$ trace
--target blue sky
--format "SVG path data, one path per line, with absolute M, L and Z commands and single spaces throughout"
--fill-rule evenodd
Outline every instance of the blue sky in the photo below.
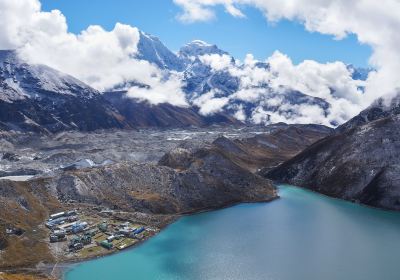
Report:
M 169 48 L 175 51 L 179 49 L 182 45 L 195 39 L 199 39 L 216 44 L 221 48 L 229 52 L 237 58 L 243 59 L 247 53 L 252 53 L 258 59 L 263 60 L 277 50 L 289 55 L 296 64 L 308 58 L 322 62 L 339 60 L 359 66 L 364 67 L 368 65 L 368 58 L 371 54 L 370 47 L 359 44 L 354 36 L 338 41 L 329 36 L 307 32 L 301 24 L 287 21 L 282 21 L 275 24 L 268 23 L 260 12 L 252 7 L 244 9 L 247 18 L 235 18 L 225 13 L 222 8 L 217 10 L 217 18 L 211 22 L 186 24 L 177 20 L 176 15 L 180 13 L 180 8 L 174 5 L 172 0 L 87 0 L 41 0 L 43 10 L 59 9 L 67 18 L 70 32 L 78 33 L 92 24 L 98 24 L 109 30 L 113 28 L 116 22 L 128 24 L 135 26 L 146 32 L 159 37 Z

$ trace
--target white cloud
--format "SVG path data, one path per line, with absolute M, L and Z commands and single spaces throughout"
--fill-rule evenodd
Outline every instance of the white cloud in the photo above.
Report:
M 0 49 L 18 49 L 20 56 L 31 63 L 44 64 L 74 76 L 99 90 L 105 90 L 128 81 L 135 81 L 143 84 L 150 85 L 150 89 L 138 89 L 136 95 L 145 98 L 149 95 L 149 101 L 160 101 L 183 105 L 186 104 L 184 95 L 181 90 L 181 83 L 177 81 L 175 76 L 171 81 L 165 80 L 174 75 L 166 75 L 156 66 L 142 60 L 135 59 L 139 37 L 139 29 L 126 25 L 117 23 L 112 31 L 107 31 L 98 25 L 90 26 L 77 35 L 69 32 L 66 19 L 60 11 L 42 12 L 39 0 L 20 0 L 16 1 L 0 0 Z M 135 96 L 134 89 L 130 89 L 130 94 Z M 148 94 L 143 94 L 147 90 Z
M 342 62 L 337 62 L 322 64 L 312 61 L 305 61 L 297 65 L 293 65 L 292 61 L 286 56 L 276 51 L 268 60 L 272 73 L 276 73 L 275 77 L 270 80 L 270 84 L 273 89 L 277 90 L 282 86 L 296 90 L 311 96 L 321 98 L 330 103 L 331 106 L 329 119 L 334 122 L 342 123 L 358 113 L 369 103 L 359 88 L 365 85 L 364 81 L 353 80 L 350 72 Z
M 315 123 L 331 126 L 329 119 L 324 117 L 324 111 L 319 106 L 306 104 L 296 105 L 287 105 L 281 106 L 281 109 L 277 111 L 267 110 L 260 104 L 252 113 L 250 120 L 256 124 L 266 124 L 282 122 L 290 124 L 300 123 L 304 124 Z
M 241 83 L 243 88 L 249 87 L 260 86 L 264 85 L 269 82 L 271 77 L 271 73 L 262 68 L 256 67 L 257 60 L 254 59 L 253 55 L 248 54 L 245 60 L 243 65 L 239 65 L 239 67 L 231 68 L 229 70 L 232 75 L 235 76 L 241 77 Z
M 298 65 L 294 65 L 289 57 L 277 51 L 267 60 L 273 73 L 280 73 L 272 81 L 272 87 L 288 86 L 309 95 L 322 98 L 329 102 L 332 98 L 345 98 L 360 104 L 364 99 L 362 93 L 357 87 L 365 85 L 365 82 L 353 80 L 350 72 L 345 64 L 341 62 L 336 62 L 323 64 L 310 60 L 306 60 Z
M 230 14 L 235 17 L 239 17 L 241 18 L 245 17 L 241 10 L 236 7 L 235 5 L 237 1 L 233 0 L 205 0 L 201 1 L 197 0 L 173 0 L 176 4 L 184 8 L 182 13 L 178 15 L 178 19 L 184 22 L 207 21 L 215 18 L 215 13 L 212 8 L 213 6 L 218 5 L 224 5 L 226 12 Z
M 221 4 L 225 6 L 226 12 L 236 17 L 245 17 L 245 15 L 234 5 L 234 1 L 230 0 L 220 0 L 214 1 L 206 0 L 202 1 L 192 0 L 173 0 L 176 4 L 185 7 L 183 14 L 178 15 L 178 19 L 184 22 L 206 21 L 211 20 L 215 18 L 215 14 L 213 10 L 208 7 L 217 4 Z
M 194 100 L 192 103 L 200 108 L 200 114 L 207 116 L 210 115 L 220 112 L 229 102 L 229 98 L 227 97 L 215 97 L 216 93 L 215 90 L 211 90 L 211 91 L 207 93 L 202 95 Z
M 184 107 L 188 106 L 185 96 L 182 90 L 182 80 L 180 76 L 181 75 L 173 74 L 166 79 L 161 76 L 155 77 L 148 84 L 151 88 L 138 87 L 134 87 L 130 88 L 127 95 L 132 98 L 136 98 L 141 100 L 150 102 L 152 104 L 157 105 L 161 103 L 169 103 L 175 106 Z
M 178 16 L 179 19 L 184 22 L 206 21 L 213 19 L 215 16 L 214 12 L 210 9 L 196 3 L 196 1 L 176 0 L 174 0 L 175 3 L 179 5 L 183 5 L 185 8 L 185 12 Z M 189 11 L 191 12 L 186 12 Z
M 194 104 L 201 108 L 200 112 L 206 115 L 228 108 L 238 120 L 249 120 L 255 123 L 269 123 L 281 121 L 289 123 L 319 123 L 327 125 L 342 123 L 358 113 L 364 106 L 364 94 L 359 88 L 365 86 L 365 81 L 352 80 L 352 74 L 345 64 L 341 62 L 336 62 L 323 64 L 312 61 L 305 61 L 295 66 L 290 58 L 280 52 L 276 52 L 264 62 L 256 61 L 250 54 L 246 58 L 244 64 L 223 63 L 224 59 L 220 56 L 209 56 L 203 61 L 209 64 L 216 64 L 212 67 L 214 71 L 222 70 L 239 79 L 240 83 L 238 91 L 223 97 L 214 90 L 202 95 L 194 100 Z M 252 104 L 251 115 L 247 116 L 244 109 L 244 104 Z M 325 108 L 322 99 L 330 103 L 330 108 Z M 300 92 L 306 94 L 299 97 L 294 92 Z M 302 102 L 298 105 L 299 98 L 307 99 Z M 263 63 L 264 67 L 259 67 L 259 63 Z
M 234 115 L 234 117 L 238 120 L 243 122 L 247 121 L 247 117 L 244 110 L 242 105 L 240 105 L 237 109 L 237 110 Z
M 225 55 L 212 54 L 208 54 L 199 57 L 200 61 L 205 64 L 210 66 L 213 70 L 217 71 L 221 71 L 228 68 L 232 65 L 232 57 L 228 55 L 224 54 Z
M 277 21 L 283 19 L 294 20 L 303 23 L 307 30 L 332 35 L 339 40 L 350 34 L 355 34 L 361 43 L 367 44 L 373 48 L 373 54 L 369 62 L 379 71 L 375 74 L 370 76 L 366 85 L 366 91 L 364 95 L 365 105 L 380 96 L 391 93 L 400 87 L 400 80 L 398 76 L 400 69 L 400 53 L 398 49 L 400 41 L 400 0 L 385 0 L 381 1 L 369 0 L 350 1 L 346 0 L 300 0 L 296 1 L 290 0 L 175 0 L 175 3 L 183 8 L 181 19 L 187 21 L 205 21 L 215 16 L 214 11 L 215 6 L 222 5 L 234 16 L 241 16 L 237 11 L 241 5 L 251 5 L 261 10 L 269 21 Z

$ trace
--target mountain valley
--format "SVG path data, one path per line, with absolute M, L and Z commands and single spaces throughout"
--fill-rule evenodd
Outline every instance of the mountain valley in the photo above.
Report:
M 156 66 L 164 82 L 177 77 L 186 104 L 155 100 L 160 90 L 157 86 L 127 79 L 122 83 L 100 91 L 75 78 L 45 65 L 31 64 L 21 58 L 18 51 L 0 50 L 0 269 L 11 273 L 20 272 L 41 277 L 58 277 L 56 265 L 103 256 L 143 242 L 182 216 L 248 202 L 268 202 L 279 198 L 274 182 L 285 182 L 335 197 L 390 210 L 400 210 L 400 193 L 398 189 L 399 114 L 398 97 L 388 106 L 382 98 L 352 119 L 343 123 L 344 116 L 337 117 L 332 100 L 306 94 L 311 89 L 300 90 L 276 83 L 280 75 L 272 70 L 269 62 L 241 62 L 216 46 L 199 40 L 187 44 L 174 54 L 158 38 L 140 31 L 135 59 Z M 70 210 L 84 219 L 85 231 L 96 231 L 88 248 L 74 249 L 73 237 L 54 237 L 51 215 L 62 214 L 62 219 L 69 220 Z M 363 94 L 362 84 L 373 70 L 347 65 L 347 78 Z M 124 230 L 123 224 L 135 225 L 135 236 L 116 241 L 114 234 Z M 114 233 L 99 230 L 104 223 L 110 225 Z M 314 116 L 322 116 L 327 119 L 311 125 Z M 168 96 L 178 89 L 160 88 Z M 337 90 L 329 87 L 332 94 Z M 79 226 L 80 219 L 73 224 Z M 143 91 L 150 96 L 140 95 Z
M 262 167 L 273 166 L 289 158 L 317 140 L 331 134 L 331 129 L 319 126 L 277 124 L 265 127 L 218 127 L 203 129 L 162 131 L 156 130 L 83 133 L 72 132 L 56 134 L 50 137 L 45 135 L 7 135 L 3 140 L 1 149 L 14 156 L 1 159 L 2 168 L 10 169 L 3 175 L 33 175 L 25 182 L 0 179 L 0 196 L 2 207 L 0 228 L 2 233 L 8 228 L 19 228 L 25 233 L 20 237 L 9 235 L 2 236 L 2 257 L 1 268 L 25 268 L 34 267 L 43 260 L 49 264 L 59 261 L 69 261 L 80 257 L 64 254 L 45 244 L 47 230 L 42 226 L 46 216 L 61 210 L 76 209 L 92 218 L 100 215 L 97 209 L 113 209 L 113 217 L 119 217 L 154 228 L 162 228 L 183 214 L 224 207 L 241 202 L 268 201 L 277 198 L 275 189 L 270 181 L 254 173 Z M 39 270 L 47 274 L 47 266 L 37 266 Z M 25 246 L 30 242 L 36 242 L 36 247 Z M 35 256 L 38 251 L 43 252 L 38 260 Z M 32 256 L 21 259 L 19 255 Z

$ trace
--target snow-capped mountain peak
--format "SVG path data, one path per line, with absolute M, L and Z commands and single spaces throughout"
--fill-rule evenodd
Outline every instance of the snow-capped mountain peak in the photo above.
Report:
M 189 59 L 193 60 L 193 58 L 199 57 L 205 55 L 217 54 L 220 55 L 228 55 L 228 53 L 218 48 L 218 46 L 206 43 L 206 42 L 199 40 L 195 40 L 191 42 L 182 47 L 179 52 L 178 56 L 185 60 Z
M 201 46 L 209 46 L 209 47 L 213 45 L 211 44 L 210 44 L 204 41 L 200 40 L 194 40 L 190 43 L 189 44 Z
M 182 60 L 174 53 L 167 48 L 157 37 L 150 35 L 144 32 L 140 31 L 140 37 L 139 42 L 137 47 L 138 53 L 135 58 L 145 60 L 151 63 L 156 64 L 159 68 L 178 71 L 182 71 L 184 68 L 184 64 Z

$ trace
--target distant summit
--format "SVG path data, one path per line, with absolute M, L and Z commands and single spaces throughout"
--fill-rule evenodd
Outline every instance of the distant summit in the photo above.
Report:
M 185 66 L 184 61 L 171 51 L 156 37 L 145 33 L 140 30 L 140 37 L 138 45 L 138 53 L 136 57 L 138 59 L 145 60 L 151 63 L 156 64 L 159 68 L 164 69 L 179 71 L 184 70 Z
M 218 46 L 210 44 L 200 40 L 194 40 L 181 48 L 178 54 L 181 58 L 185 59 L 189 59 L 198 57 L 204 55 L 216 54 L 221 55 L 225 55 L 223 54 L 229 55 L 227 52 L 222 50 L 218 48 Z

